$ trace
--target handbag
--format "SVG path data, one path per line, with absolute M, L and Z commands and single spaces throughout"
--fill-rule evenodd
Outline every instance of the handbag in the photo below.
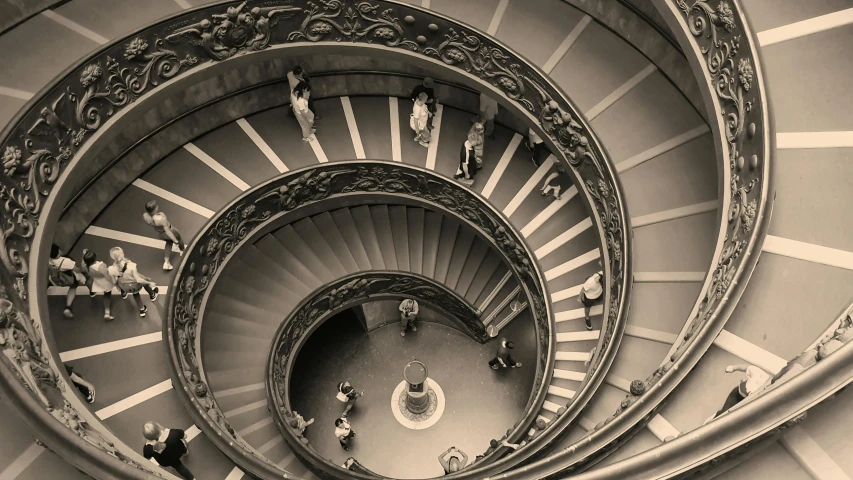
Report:
M 49 263 L 49 278 L 48 278 L 50 285 L 60 287 L 69 287 L 75 284 L 78 279 L 76 273 L 73 269 L 62 270 L 62 265 L 65 259 L 62 259 L 59 265 L 56 265 L 52 262 Z

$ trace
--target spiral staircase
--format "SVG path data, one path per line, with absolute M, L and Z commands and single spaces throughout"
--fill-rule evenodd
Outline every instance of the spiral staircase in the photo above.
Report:
M 700 89 L 683 59 L 697 53 L 673 42 L 683 34 L 656 17 L 656 8 L 643 2 L 600 2 L 598 8 L 576 0 L 427 0 L 416 3 L 490 34 L 538 66 L 571 98 L 609 154 L 624 190 L 633 238 L 633 284 L 624 335 L 600 386 L 564 434 L 522 467 L 489 478 L 546 478 L 619 413 L 635 379 L 643 380 L 675 355 L 716 260 L 728 211 L 723 168 L 715 150 L 715 119 L 704 114 Z M 728 415 L 691 434 L 718 410 L 740 377 L 723 373 L 727 364 L 754 364 L 773 374 L 832 329 L 849 304 L 853 268 L 846 201 L 851 97 L 844 81 L 850 71 L 851 7 L 846 1 L 781 2 L 745 0 L 741 3 L 759 43 L 767 100 L 775 122 L 772 190 L 778 192 L 759 264 L 724 326 L 680 385 L 630 436 L 608 444 L 581 478 L 663 478 L 684 473 L 672 465 L 702 463 L 683 444 L 703 445 L 701 432 L 730 420 Z M 278 433 L 263 384 L 272 337 L 282 319 L 308 293 L 337 278 L 368 270 L 396 270 L 422 275 L 440 283 L 480 311 L 483 325 L 505 329 L 510 322 L 531 322 L 531 310 L 514 311 L 508 307 L 522 289 L 498 250 L 450 215 L 418 206 L 387 203 L 344 207 L 308 215 L 261 236 L 230 260 L 208 297 L 199 343 L 208 386 L 232 428 L 255 452 L 294 478 L 315 478 L 304 458 Z M 117 245 L 160 285 L 172 287 L 175 274 L 162 271 L 162 244 L 140 219 L 143 204 L 155 198 L 187 240 L 209 228 L 207 222 L 236 197 L 286 172 L 328 163 L 368 159 L 397 162 L 452 177 L 475 107 L 443 105 L 436 117 L 433 143 L 428 150 L 406 138 L 410 100 L 394 96 L 334 95 L 315 101 L 321 120 L 315 143 L 304 143 L 286 105 L 257 111 L 213 129 L 200 129 L 180 149 L 156 152 L 161 159 L 117 195 L 99 199 L 103 208 L 69 250 L 75 260 L 88 248 L 103 255 Z M 539 196 L 538 187 L 559 160 L 553 155 L 537 168 L 524 145 L 526 132 L 508 115 L 499 117 L 494 139 L 486 139 L 483 168 L 470 188 L 504 216 L 533 253 L 545 279 L 554 320 L 555 354 L 546 395 L 536 416 L 549 425 L 584 387 L 593 349 L 601 344 L 604 308 L 593 308 L 593 331 L 586 331 L 577 297 L 584 279 L 601 268 L 595 262 L 607 256 L 586 200 L 573 185 L 556 201 Z M 133 301 L 112 300 L 116 322 L 104 324 L 99 300 L 81 294 L 74 303 L 75 320 L 62 317 L 64 291 L 51 287 L 47 300 L 50 319 L 42 319 L 60 359 L 98 387 L 90 412 L 120 442 L 136 450 L 141 446 L 140 426 L 149 419 L 188 430 L 192 454 L 186 462 L 199 478 L 241 479 L 245 473 L 192 416 L 172 375 L 168 337 L 161 328 L 170 313 L 164 294 L 142 319 Z M 142 26 L 203 2 L 160 0 L 145 2 L 71 0 L 15 25 L 0 36 L 0 120 L 4 124 L 59 73 L 98 46 L 125 37 Z M 845 478 L 853 475 L 853 467 L 844 455 L 850 403 L 847 391 L 828 403 L 811 402 L 808 418 L 783 432 L 763 430 L 765 441 L 701 474 L 726 478 Z M 3 441 L 0 479 L 87 478 L 51 450 L 51 441 L 33 434 L 33 425 L 4 404 Z M 655 452 L 672 452 L 660 470 L 642 469 Z M 714 1 L 710 11 L 725 29 L 725 16 Z M 744 419 L 762 398 L 733 413 Z M 726 454 L 728 447 L 710 451 L 706 460 Z M 450 92 L 466 89 L 447 82 Z

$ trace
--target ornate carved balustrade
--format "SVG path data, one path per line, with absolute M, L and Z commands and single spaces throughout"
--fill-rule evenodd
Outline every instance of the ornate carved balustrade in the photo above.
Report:
M 738 2 L 733 0 L 655 0 L 656 5 L 674 30 L 699 82 L 709 114 L 722 174 L 721 194 L 723 199 L 721 227 L 711 268 L 688 320 L 664 363 L 645 379 L 632 382 L 631 392 L 612 416 L 599 423 L 582 439 L 565 449 L 520 470 L 493 477 L 504 479 L 527 479 L 558 478 L 587 469 L 614 451 L 642 429 L 657 413 L 674 390 L 701 358 L 722 329 L 737 302 L 756 264 L 770 216 L 772 201 L 770 166 L 773 137 L 771 120 L 756 42 Z M 643 477 L 645 473 L 620 471 L 614 478 Z M 658 453 L 654 450 L 639 455 L 650 462 Z
M 366 196 L 385 203 L 414 202 L 458 217 L 496 249 L 521 285 L 532 309 L 538 341 L 536 375 L 525 415 L 516 426 L 517 436 L 531 425 L 544 399 L 554 363 L 554 323 L 543 275 L 536 265 L 532 253 L 504 217 L 479 196 L 450 179 L 427 170 L 392 162 L 354 161 L 320 165 L 289 172 L 245 192 L 212 218 L 187 248 L 171 290 L 164 333 L 170 348 L 176 381 L 183 384 L 181 395 L 198 426 L 243 468 L 263 478 L 273 478 L 284 473 L 239 437 L 223 415 L 205 381 L 200 342 L 206 300 L 219 273 L 242 245 L 251 244 L 260 235 L 291 221 L 294 213 L 322 202 L 322 209 L 331 209 Z M 417 297 L 446 311 L 463 323 L 474 338 L 484 342 L 488 338 L 473 308 L 451 292 L 441 295 L 435 284 L 418 276 L 397 274 L 387 279 L 387 272 L 371 272 L 338 280 L 305 300 L 284 322 L 277 333 L 274 347 L 277 357 L 268 367 L 278 379 L 287 371 L 295 349 L 305 334 L 327 314 L 371 294 L 380 295 L 396 292 Z M 321 470 L 329 467 L 322 458 L 291 435 L 290 444 L 299 457 Z M 288 403 L 285 389 L 269 388 L 275 412 Z M 337 296 L 329 296 L 333 288 Z
M 188 10 L 104 46 L 69 69 L 42 91 L 5 127 L 0 138 L 3 171 L 0 175 L 3 268 L 0 295 L 12 305 L 3 322 L 1 385 L 12 403 L 31 424 L 39 437 L 72 464 L 102 478 L 146 478 L 152 475 L 172 476 L 153 468 L 131 449 L 117 441 L 66 385 L 68 380 L 53 345 L 43 293 L 47 277 L 28 273 L 46 271 L 47 254 L 60 210 L 81 180 L 71 174 L 81 168 L 79 160 L 122 114 L 144 107 L 153 94 L 177 84 L 178 80 L 205 70 L 205 66 L 291 45 L 350 45 L 417 58 L 430 67 L 457 73 L 489 93 L 536 128 L 567 168 L 579 188 L 580 197 L 588 204 L 602 244 L 607 278 L 605 312 L 606 325 L 587 377 L 568 411 L 551 424 L 551 428 L 522 450 L 519 458 L 552 441 L 588 402 L 612 361 L 624 328 L 630 291 L 630 237 L 622 192 L 612 163 L 574 105 L 543 73 L 507 47 L 458 22 L 411 5 L 389 0 L 297 0 L 290 2 L 224 2 Z M 532 304 L 534 312 L 548 311 L 548 304 Z

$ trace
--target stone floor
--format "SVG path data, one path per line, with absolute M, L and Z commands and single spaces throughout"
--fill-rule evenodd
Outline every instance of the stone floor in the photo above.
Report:
M 307 435 L 316 451 L 339 465 L 350 455 L 376 473 L 397 478 L 427 478 L 444 474 L 436 457 L 452 445 L 466 452 L 472 460 L 486 449 L 491 438 L 498 438 L 520 418 L 529 396 L 535 372 L 533 358 L 535 354 L 534 330 L 529 316 L 521 314 L 502 332 L 516 342 L 517 360 L 524 363 L 524 368 L 493 371 L 486 365 L 496 349 L 496 340 L 482 346 L 455 329 L 434 323 L 418 323 L 418 330 L 400 338 L 398 324 L 385 326 L 366 334 L 354 315 L 349 310 L 329 320 L 314 333 L 299 354 L 291 386 L 293 407 L 307 418 L 314 417 L 316 423 L 308 428 Z M 430 378 L 439 383 L 446 397 L 446 410 L 436 425 L 424 430 L 411 430 L 399 424 L 391 412 L 391 394 L 402 378 L 403 367 L 414 358 L 427 364 Z M 347 379 L 364 394 L 350 414 L 350 421 L 357 436 L 351 441 L 350 452 L 343 451 L 334 435 L 334 421 L 343 410 L 343 404 L 334 398 L 337 383 Z

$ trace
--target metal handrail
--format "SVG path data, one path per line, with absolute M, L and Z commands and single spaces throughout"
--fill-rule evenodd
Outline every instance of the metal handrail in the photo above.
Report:
M 756 264 L 768 226 L 772 207 L 771 170 L 774 137 L 756 40 L 737 1 L 728 0 L 655 0 L 659 10 L 672 25 L 698 79 L 712 118 L 718 119 L 711 126 L 723 177 L 721 227 L 710 270 L 686 324 L 662 365 L 643 381 L 638 382 L 636 394 L 629 394 L 612 416 L 599 423 L 581 439 L 558 452 L 520 469 L 494 477 L 501 479 L 531 479 L 556 478 L 584 471 L 603 459 L 641 430 L 663 407 L 666 401 L 703 356 L 729 318 Z M 652 450 L 640 455 L 655 455 Z
M 271 48 L 276 44 L 333 44 L 339 38 L 377 49 L 420 57 L 424 62 L 465 75 L 538 130 L 578 185 L 579 195 L 597 214 L 592 216 L 604 249 L 606 284 L 605 318 L 608 324 L 592 362 L 593 373 L 566 414 L 552 424 L 565 428 L 574 418 L 572 411 L 582 409 L 614 358 L 627 315 L 627 302 L 630 290 L 630 235 L 623 194 L 612 163 L 582 116 L 565 94 L 538 69 L 506 46 L 469 27 L 444 16 L 393 0 L 354 3 L 350 1 L 298 2 L 294 5 L 272 5 L 259 0 L 248 2 L 222 2 L 184 11 L 107 44 L 67 69 L 31 99 L 0 134 L 0 150 L 5 168 L 0 178 L 4 232 L 0 258 L 8 274 L 3 277 L 7 295 L 22 316 L 31 320 L 33 328 L 21 330 L 25 340 L 40 347 L 38 367 L 47 374 L 22 380 L 34 392 L 69 381 L 52 346 L 52 332 L 47 327 L 47 303 L 44 294 L 46 256 L 30 254 L 48 249 L 62 200 L 69 195 L 68 175 L 110 124 L 109 120 L 146 102 L 146 96 L 207 65 Z M 114 444 L 129 464 L 137 461 L 126 478 L 143 478 L 148 475 L 170 475 L 152 467 L 133 450 L 115 439 L 69 388 L 61 396 L 69 402 L 69 413 L 86 420 L 87 430 L 58 430 L 59 440 L 76 444 L 83 438 L 107 453 L 111 449 L 95 437 L 99 436 Z M 90 471 L 99 460 L 97 454 L 68 458 L 68 462 Z M 21 358 L 2 364 L 9 372 L 37 366 Z M 0 389 L 17 396 L 20 390 L 0 381 Z M 341 21 L 347 14 L 361 18 L 356 24 Z M 18 405 L 36 400 L 18 396 L 12 403 Z M 549 312 L 549 304 L 532 306 Z M 554 339 L 547 339 L 552 352 Z M 554 439 L 543 435 L 540 441 Z
M 357 160 L 322 164 L 284 173 L 243 193 L 214 215 L 186 249 L 171 288 L 163 332 L 169 346 L 174 380 L 185 387 L 177 391 L 198 426 L 227 454 L 244 469 L 261 478 L 275 478 L 284 472 L 268 461 L 239 437 L 224 416 L 206 382 L 200 348 L 205 307 L 213 286 L 224 267 L 244 245 L 252 244 L 261 235 L 290 221 L 304 209 L 315 207 L 327 210 L 369 195 L 373 199 L 382 203 L 411 202 L 455 216 L 495 248 L 514 275 L 531 304 L 543 305 L 543 310 L 534 313 L 537 338 L 554 338 L 555 327 L 542 272 L 533 261 L 533 253 L 505 217 L 478 194 L 431 170 L 398 163 L 372 160 Z M 537 344 L 538 365 L 536 378 L 524 415 L 515 428 L 516 432 L 524 432 L 538 413 L 544 400 L 540 392 L 547 389 L 553 371 L 554 353 L 548 342 Z M 296 439 L 289 439 L 295 455 L 322 470 L 329 468 L 326 461 Z M 279 327 L 279 333 L 296 327 L 286 323 Z M 477 336 L 477 326 L 468 327 Z M 475 478 L 468 472 L 460 478 Z M 479 324 L 480 335 L 486 336 Z M 350 478 L 363 478 L 350 473 Z M 461 321 L 466 315 L 456 315 Z

